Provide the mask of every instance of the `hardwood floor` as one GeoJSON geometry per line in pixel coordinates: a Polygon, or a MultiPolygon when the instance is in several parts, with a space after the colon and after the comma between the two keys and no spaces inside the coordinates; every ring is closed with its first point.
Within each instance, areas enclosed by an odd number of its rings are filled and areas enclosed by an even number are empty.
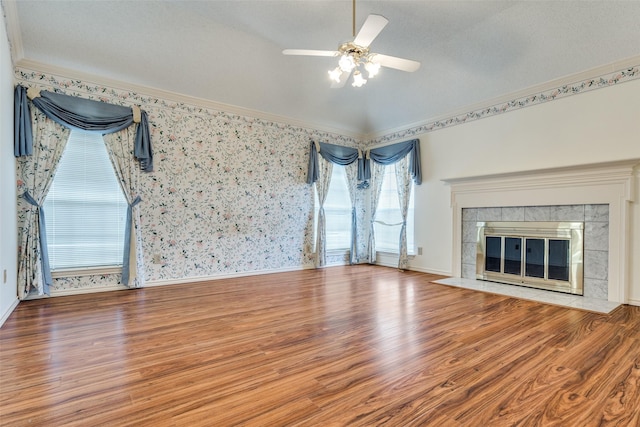
{"type": "Polygon", "coordinates": [[[377,426],[640,426],[640,307],[623,306],[608,316],[430,283],[441,276],[369,266],[331,268],[108,293],[56,298],[21,303],[0,330],[0,424],[4,426],[377,426]]]}

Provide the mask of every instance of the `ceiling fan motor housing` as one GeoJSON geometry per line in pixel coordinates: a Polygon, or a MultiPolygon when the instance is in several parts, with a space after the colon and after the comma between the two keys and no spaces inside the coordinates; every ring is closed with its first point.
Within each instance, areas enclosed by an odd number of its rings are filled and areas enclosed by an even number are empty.
{"type": "Polygon", "coordinates": [[[364,59],[365,61],[369,54],[369,48],[357,45],[352,42],[348,42],[340,45],[337,51],[342,55],[349,55],[353,58],[356,63],[360,63],[364,59]]]}

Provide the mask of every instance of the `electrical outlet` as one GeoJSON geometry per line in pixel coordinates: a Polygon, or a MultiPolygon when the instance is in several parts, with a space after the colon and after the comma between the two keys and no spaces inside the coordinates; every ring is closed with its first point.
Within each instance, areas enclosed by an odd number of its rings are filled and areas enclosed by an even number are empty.
{"type": "Polygon", "coordinates": [[[162,262],[162,258],[160,254],[154,254],[153,257],[152,262],[155,264],[161,264],[162,262]]]}
{"type": "Polygon", "coordinates": [[[418,255],[422,255],[423,249],[422,247],[418,247],[417,249],[417,253],[418,255]]]}

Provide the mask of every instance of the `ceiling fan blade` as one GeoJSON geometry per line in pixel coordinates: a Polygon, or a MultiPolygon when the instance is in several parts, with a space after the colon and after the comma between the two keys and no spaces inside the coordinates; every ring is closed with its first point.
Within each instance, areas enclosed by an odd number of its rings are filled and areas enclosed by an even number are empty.
{"type": "Polygon", "coordinates": [[[336,88],[340,88],[344,87],[346,83],[349,79],[351,75],[351,72],[347,73],[349,74],[343,73],[343,74],[340,79],[340,81],[341,82],[337,83],[334,81],[332,81],[332,83],[330,87],[333,89],[336,88]]]}
{"type": "Polygon", "coordinates": [[[378,15],[371,14],[367,18],[357,35],[353,42],[356,45],[364,47],[368,47],[379,34],[389,21],[385,17],[378,15]]]}
{"type": "Polygon", "coordinates": [[[373,63],[374,62],[378,63],[382,66],[408,72],[413,72],[420,68],[420,62],[412,60],[395,57],[381,54],[373,54],[371,59],[373,63]]]}
{"type": "Polygon", "coordinates": [[[331,57],[336,56],[340,53],[336,51],[317,50],[297,49],[286,49],[281,52],[285,55],[292,55],[315,56],[320,56],[331,57]]]}

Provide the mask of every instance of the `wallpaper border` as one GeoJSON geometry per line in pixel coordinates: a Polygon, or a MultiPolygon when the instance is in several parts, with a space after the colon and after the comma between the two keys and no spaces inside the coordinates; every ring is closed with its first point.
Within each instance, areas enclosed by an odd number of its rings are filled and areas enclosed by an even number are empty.
{"type": "Polygon", "coordinates": [[[418,135],[482,119],[536,105],[603,88],[609,87],[623,83],[640,79],[640,65],[635,65],[594,77],[583,78],[572,83],[564,84],[543,90],[527,89],[520,92],[529,92],[529,95],[516,96],[512,99],[504,102],[499,102],[487,107],[476,108],[461,114],[446,115],[443,119],[430,121],[401,130],[393,131],[368,140],[367,146],[382,145],[400,140],[413,138],[418,135]]]}

